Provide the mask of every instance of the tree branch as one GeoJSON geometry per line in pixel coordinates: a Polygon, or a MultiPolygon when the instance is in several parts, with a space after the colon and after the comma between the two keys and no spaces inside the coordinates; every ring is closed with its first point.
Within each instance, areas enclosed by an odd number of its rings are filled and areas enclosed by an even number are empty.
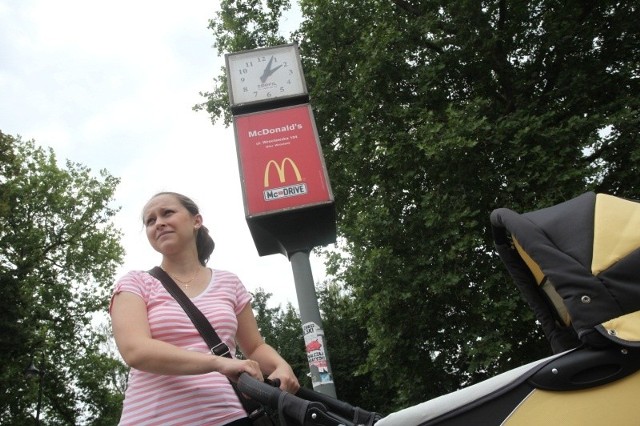
{"type": "Polygon", "coordinates": [[[422,13],[416,8],[411,5],[408,1],[404,0],[392,0],[395,5],[399,8],[417,17],[423,16],[422,15],[422,13]]]}

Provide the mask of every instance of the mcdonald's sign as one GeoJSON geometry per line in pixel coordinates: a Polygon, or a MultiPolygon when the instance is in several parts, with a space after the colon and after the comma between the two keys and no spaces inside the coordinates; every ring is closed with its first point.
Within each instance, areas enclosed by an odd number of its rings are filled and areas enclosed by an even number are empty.
{"type": "Polygon", "coordinates": [[[265,201],[271,201],[289,197],[301,196],[307,194],[307,188],[306,183],[302,182],[302,177],[298,168],[294,161],[290,157],[286,157],[279,163],[274,160],[270,160],[266,166],[264,176],[264,188],[263,195],[265,201]],[[288,164],[295,177],[295,183],[288,185],[275,188],[270,187],[270,173],[272,169],[275,169],[280,184],[286,184],[285,166],[288,164]]]}
{"type": "Polygon", "coordinates": [[[298,168],[293,160],[289,157],[285,157],[279,165],[276,160],[270,160],[267,164],[265,169],[264,180],[264,187],[267,188],[269,187],[269,173],[272,166],[276,169],[280,184],[285,182],[285,173],[284,168],[286,164],[290,165],[295,175],[297,182],[300,182],[302,179],[298,168]]]}
{"type": "Polygon", "coordinates": [[[311,109],[309,104],[296,106],[236,116],[234,118],[234,125],[246,214],[246,218],[313,206],[325,203],[334,203],[311,109]]]}

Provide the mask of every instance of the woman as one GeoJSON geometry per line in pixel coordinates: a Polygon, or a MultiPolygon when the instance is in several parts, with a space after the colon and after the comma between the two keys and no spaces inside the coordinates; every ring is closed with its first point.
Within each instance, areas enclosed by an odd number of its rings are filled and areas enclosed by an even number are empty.
{"type": "Polygon", "coordinates": [[[214,247],[195,202],[178,193],[163,192],[152,197],[143,209],[143,222],[150,245],[162,255],[161,267],[168,273],[210,321],[222,341],[235,353],[236,340],[247,360],[212,355],[188,316],[158,280],[144,271],[131,271],[117,282],[111,302],[110,310],[113,332],[117,346],[124,360],[131,368],[120,424],[195,425],[251,425],[228,379],[236,381],[241,373],[245,372],[262,381],[263,373],[271,379],[280,379],[282,389],[295,394],[299,384],[290,366],[261,337],[251,307],[249,293],[235,275],[225,271],[210,269],[205,266],[214,247]]]}

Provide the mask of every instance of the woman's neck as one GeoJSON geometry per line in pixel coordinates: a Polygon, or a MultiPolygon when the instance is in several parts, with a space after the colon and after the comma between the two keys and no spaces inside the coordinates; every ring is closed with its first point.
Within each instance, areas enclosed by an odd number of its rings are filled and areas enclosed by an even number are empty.
{"type": "Polygon", "coordinates": [[[182,277],[190,276],[198,271],[203,268],[203,266],[198,259],[191,258],[187,259],[177,259],[164,257],[160,265],[163,270],[170,274],[176,275],[182,277]]]}

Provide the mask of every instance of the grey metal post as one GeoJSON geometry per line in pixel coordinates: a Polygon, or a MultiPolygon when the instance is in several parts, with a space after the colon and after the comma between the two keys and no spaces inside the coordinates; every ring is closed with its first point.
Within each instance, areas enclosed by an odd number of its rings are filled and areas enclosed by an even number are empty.
{"type": "Polygon", "coordinates": [[[310,368],[313,387],[315,391],[336,398],[336,392],[325,338],[310,264],[308,251],[297,251],[290,255],[291,262],[304,336],[306,351],[310,368]]]}

